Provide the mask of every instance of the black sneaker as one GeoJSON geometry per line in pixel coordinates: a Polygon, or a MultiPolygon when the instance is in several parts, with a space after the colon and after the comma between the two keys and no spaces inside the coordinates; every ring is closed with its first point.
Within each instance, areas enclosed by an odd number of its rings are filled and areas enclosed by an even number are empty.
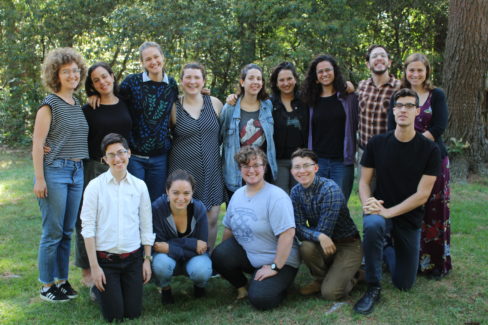
{"type": "Polygon", "coordinates": [[[161,291],[161,301],[163,305],[167,305],[174,304],[175,302],[173,297],[171,288],[164,290],[161,291]]]}
{"type": "Polygon", "coordinates": [[[59,290],[57,286],[56,285],[52,285],[48,290],[44,290],[43,291],[44,287],[41,287],[40,293],[40,297],[41,299],[46,301],[55,303],[66,302],[70,300],[68,296],[59,290]]]}
{"type": "Polygon", "coordinates": [[[193,286],[194,290],[194,297],[196,298],[200,298],[205,296],[206,292],[205,288],[203,287],[199,287],[195,285],[193,286]]]}
{"type": "Polygon", "coordinates": [[[73,299],[77,297],[78,296],[78,292],[74,290],[68,281],[65,281],[65,282],[58,286],[59,291],[60,291],[66,295],[69,299],[73,299]]]}

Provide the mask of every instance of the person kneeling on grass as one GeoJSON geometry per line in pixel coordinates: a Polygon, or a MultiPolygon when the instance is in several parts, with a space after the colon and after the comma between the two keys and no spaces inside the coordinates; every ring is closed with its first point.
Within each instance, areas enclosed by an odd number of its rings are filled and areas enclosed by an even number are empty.
{"type": "Polygon", "coordinates": [[[304,296],[321,292],[323,297],[328,300],[337,300],[348,294],[358,281],[362,254],[361,242],[359,233],[350,215],[345,198],[339,186],[332,180],[316,175],[319,169],[317,156],[313,151],[306,149],[298,149],[291,156],[292,167],[291,172],[298,184],[291,189],[291,197],[294,208],[297,238],[302,241],[300,248],[300,254],[315,280],[299,290],[304,296]]]}
{"type": "Polygon", "coordinates": [[[417,275],[419,259],[420,231],[423,215],[423,205],[428,199],[441,167],[440,150],[436,144],[415,130],[415,118],[420,112],[418,95],[414,90],[404,88],[393,93],[393,112],[396,124],[395,130],[375,136],[369,141],[361,160],[362,169],[359,185],[359,192],[363,210],[364,249],[366,272],[367,291],[354,307],[355,313],[368,314],[372,312],[376,303],[380,300],[384,242],[386,234],[391,230],[394,252],[385,256],[392,278],[393,285],[401,290],[408,290],[413,286],[417,275]],[[372,177],[376,174],[376,185],[373,193],[371,186],[372,177]]]}
{"type": "Polygon", "coordinates": [[[225,228],[222,243],[215,248],[212,254],[212,260],[216,271],[236,288],[238,292],[237,299],[244,299],[247,295],[252,305],[259,309],[270,309],[278,306],[285,297],[287,288],[292,284],[299,267],[299,256],[297,244],[294,242],[295,226],[291,201],[286,192],[274,185],[267,183],[264,179],[267,162],[266,154],[259,148],[252,146],[245,146],[235,155],[235,159],[240,167],[240,172],[246,185],[240,188],[233,194],[223,221],[225,228]],[[252,277],[246,290],[248,280],[242,272],[251,273],[252,277]]]}
{"type": "Polygon", "coordinates": [[[153,249],[153,271],[156,279],[161,288],[161,303],[166,304],[174,304],[170,283],[172,275],[187,274],[194,283],[194,296],[198,298],[205,295],[205,287],[212,274],[212,263],[207,253],[208,229],[208,224],[205,205],[200,201],[192,198],[195,185],[195,179],[185,170],[177,169],[168,176],[166,183],[166,193],[153,202],[152,206],[153,216],[153,225],[156,238],[153,249]]]}
{"type": "Polygon", "coordinates": [[[103,138],[101,145],[104,160],[109,166],[109,170],[92,180],[86,188],[80,217],[82,221],[82,234],[84,239],[92,276],[95,286],[91,288],[99,301],[104,318],[110,322],[114,320],[119,321],[125,317],[132,319],[140,316],[142,307],[143,283],[147,283],[151,277],[151,250],[155,236],[153,232],[151,206],[148,190],[144,182],[126,171],[130,156],[130,152],[126,139],[118,134],[110,133],[103,138]],[[143,253],[141,248],[143,244],[143,253]]]}

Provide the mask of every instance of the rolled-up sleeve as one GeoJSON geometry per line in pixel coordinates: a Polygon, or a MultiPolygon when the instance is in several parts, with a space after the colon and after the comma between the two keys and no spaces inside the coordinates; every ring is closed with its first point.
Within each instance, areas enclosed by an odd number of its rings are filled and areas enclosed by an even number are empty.
{"type": "Polygon", "coordinates": [[[98,180],[94,179],[87,186],[83,195],[83,199],[82,208],[80,216],[82,223],[82,229],[81,233],[84,238],[88,238],[95,237],[96,231],[97,209],[98,211],[98,195],[97,191],[98,187],[98,180]]]}
{"type": "Polygon", "coordinates": [[[141,186],[141,192],[139,209],[140,223],[140,229],[141,241],[142,245],[148,245],[153,246],[155,239],[155,233],[153,232],[152,217],[152,210],[151,203],[148,191],[146,184],[142,183],[141,186]]]}

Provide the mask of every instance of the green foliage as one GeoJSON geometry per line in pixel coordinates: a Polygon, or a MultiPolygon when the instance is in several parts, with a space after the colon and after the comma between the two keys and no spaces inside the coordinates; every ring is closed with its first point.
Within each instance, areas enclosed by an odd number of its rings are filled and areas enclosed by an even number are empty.
{"type": "Polygon", "coordinates": [[[458,139],[453,137],[451,137],[447,149],[450,156],[459,155],[463,153],[466,149],[470,147],[470,143],[467,141],[463,142],[463,138],[458,139]]]}
{"type": "Polygon", "coordinates": [[[371,43],[381,43],[388,47],[394,59],[392,72],[399,76],[401,60],[414,51],[421,51],[429,55],[434,66],[434,82],[439,80],[447,23],[447,0],[433,0],[428,2],[417,0],[292,0],[286,1],[272,0],[264,1],[242,0],[148,0],[100,0],[96,1],[76,0],[2,0],[0,4],[0,90],[0,116],[2,120],[0,144],[29,143],[36,109],[45,94],[40,82],[40,65],[48,51],[59,46],[73,46],[82,53],[88,64],[105,61],[111,64],[119,80],[129,73],[140,71],[137,48],[145,39],[161,43],[167,59],[166,69],[169,74],[177,77],[182,66],[189,61],[198,61],[206,66],[208,73],[207,85],[215,96],[224,99],[228,93],[234,91],[240,69],[245,64],[254,62],[262,65],[267,76],[274,65],[284,60],[294,62],[302,75],[312,57],[325,52],[336,57],[348,79],[357,82],[368,75],[364,61],[364,52],[371,43]]]}

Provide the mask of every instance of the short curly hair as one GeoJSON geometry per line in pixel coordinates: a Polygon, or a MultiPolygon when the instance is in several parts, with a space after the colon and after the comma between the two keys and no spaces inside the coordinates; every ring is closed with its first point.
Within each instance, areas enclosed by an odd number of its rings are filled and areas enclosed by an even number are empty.
{"type": "Polygon", "coordinates": [[[81,55],[75,50],[69,47],[59,48],[50,51],[45,58],[42,67],[42,81],[47,90],[54,92],[59,92],[61,89],[61,83],[59,79],[59,70],[64,64],[76,63],[80,71],[80,80],[75,90],[78,90],[84,82],[87,70],[85,63],[81,55]]]}
{"type": "Polygon", "coordinates": [[[234,156],[235,161],[238,163],[239,167],[240,167],[247,164],[253,159],[261,158],[264,165],[265,166],[266,166],[268,162],[267,155],[260,148],[255,146],[247,145],[248,146],[241,147],[241,149],[234,156]]]}

